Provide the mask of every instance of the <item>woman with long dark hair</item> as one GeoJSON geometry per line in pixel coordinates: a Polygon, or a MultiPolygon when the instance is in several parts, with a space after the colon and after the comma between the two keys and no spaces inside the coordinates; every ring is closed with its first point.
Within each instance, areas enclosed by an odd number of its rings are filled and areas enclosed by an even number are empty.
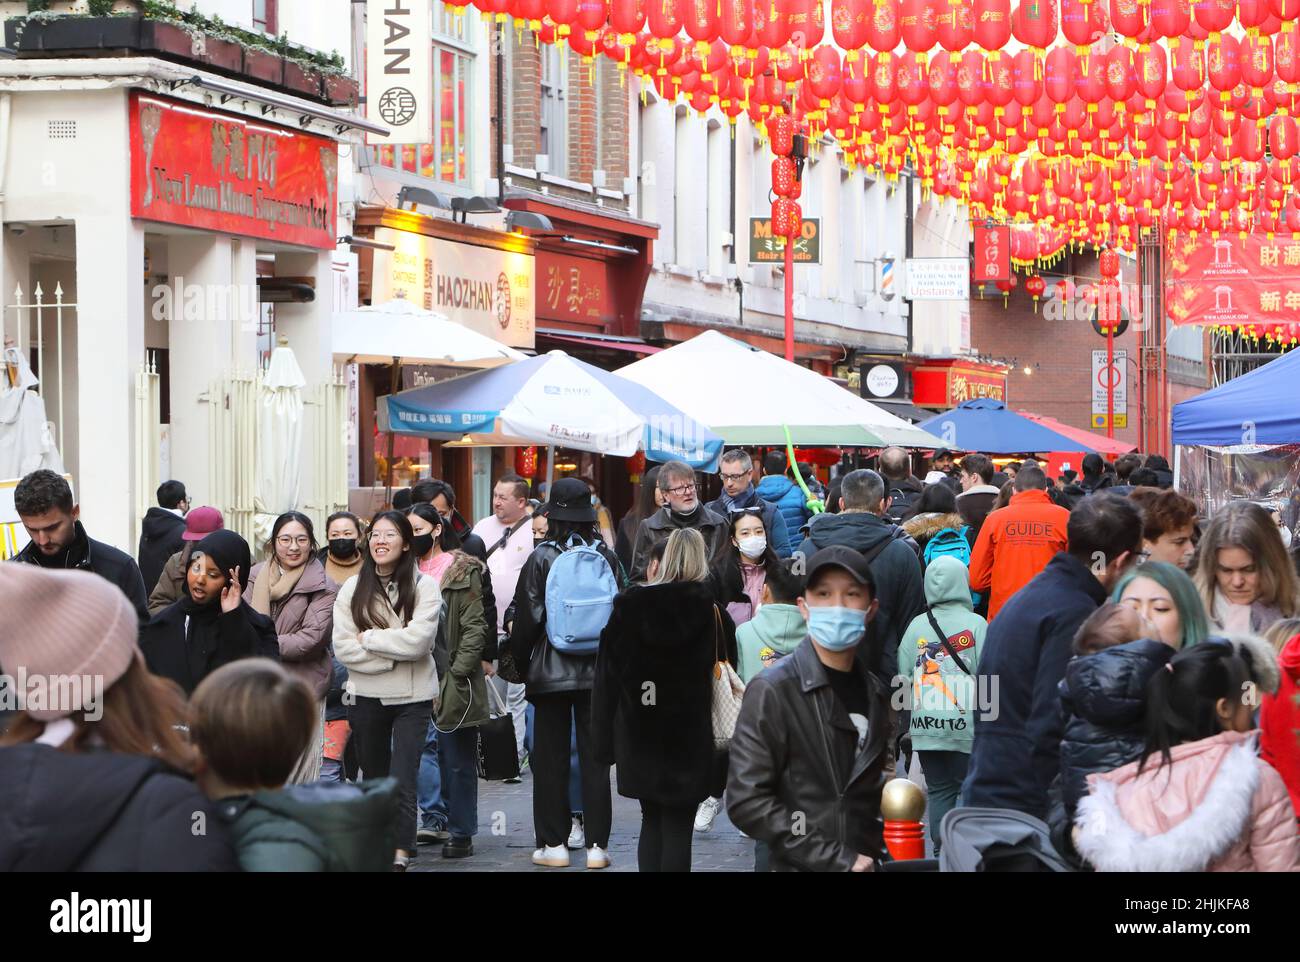
{"type": "Polygon", "coordinates": [[[641,522],[653,514],[665,503],[663,493],[659,490],[657,482],[659,468],[655,465],[644,472],[633,508],[623,517],[618,526],[615,542],[615,552],[625,571],[631,571],[632,558],[637,532],[641,522]]]}
{"type": "Polygon", "coordinates": [[[1228,641],[1216,637],[1178,653],[1152,677],[1146,688],[1146,744],[1141,759],[1114,771],[1089,778],[1089,794],[1080,802],[1076,819],[1076,848],[1097,871],[1185,872],[1300,871],[1300,841],[1290,800],[1282,777],[1257,754],[1258,734],[1252,718],[1258,690],[1275,691],[1279,675],[1273,651],[1261,638],[1250,637],[1228,641]]]}
{"type": "Polygon", "coordinates": [[[415,503],[407,512],[413,534],[412,549],[420,573],[441,582],[443,574],[453,562],[452,552],[459,547],[459,541],[449,524],[444,523],[442,516],[429,503],[415,503]]]}
{"type": "MultiPolygon", "coordinates": [[[[576,723],[577,750],[580,762],[587,868],[598,869],[609,867],[608,845],[612,816],[608,766],[598,763],[591,750],[591,691],[595,675],[596,655],[560,651],[548,638],[548,577],[556,561],[566,552],[583,546],[594,547],[609,567],[613,595],[625,582],[621,565],[595,528],[597,517],[587,485],[577,478],[555,480],[548,505],[548,531],[546,540],[534,549],[521,570],[514,602],[515,614],[510,637],[511,654],[525,681],[527,699],[534,705],[534,729],[531,764],[534,779],[533,810],[537,847],[532,858],[535,865],[567,868],[570,859],[566,843],[572,830],[569,784],[571,726],[576,723]]],[[[556,596],[550,602],[564,604],[564,599],[556,596]]]]}
{"type": "Polygon", "coordinates": [[[412,543],[414,537],[409,519],[400,512],[389,510],[378,513],[371,521],[367,555],[358,574],[340,589],[334,607],[333,640],[336,657],[349,671],[347,690],[353,699],[347,713],[362,772],[367,779],[391,775],[399,782],[394,870],[405,871],[416,848],[416,784],[421,750],[424,746],[438,680],[432,653],[441,609],[441,594],[436,579],[419,575],[412,543]]]}
{"type": "Polygon", "coordinates": [[[733,510],[728,518],[730,537],[721,557],[715,562],[713,575],[716,580],[720,600],[736,626],[749,622],[760,606],[767,570],[780,561],[768,541],[760,506],[733,510]]]}
{"type": "Polygon", "coordinates": [[[324,732],[325,699],[332,679],[332,664],[329,647],[332,631],[333,605],[339,587],[327,576],[325,566],[316,556],[317,546],[312,521],[300,511],[289,511],[279,516],[274,523],[266,551],[267,560],[252,567],[243,596],[256,612],[272,619],[276,627],[281,661],[289,671],[307,683],[316,698],[319,718],[316,732],[302,759],[290,777],[292,784],[316,781],[320,773],[324,732]]]}

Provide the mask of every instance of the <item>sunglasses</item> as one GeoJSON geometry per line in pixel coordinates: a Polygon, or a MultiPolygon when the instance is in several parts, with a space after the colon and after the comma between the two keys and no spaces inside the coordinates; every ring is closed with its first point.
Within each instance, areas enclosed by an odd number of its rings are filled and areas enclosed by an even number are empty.
{"type": "Polygon", "coordinates": [[[743,508],[733,508],[729,510],[729,516],[733,518],[749,515],[750,516],[761,517],[762,511],[761,507],[747,507],[743,508]]]}

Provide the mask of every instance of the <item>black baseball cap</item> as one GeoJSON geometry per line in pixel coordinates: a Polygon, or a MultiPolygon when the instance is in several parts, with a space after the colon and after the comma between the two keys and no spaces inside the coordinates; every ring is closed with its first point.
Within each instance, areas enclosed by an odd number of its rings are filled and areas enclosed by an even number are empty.
{"type": "Polygon", "coordinates": [[[549,501],[545,505],[548,519],[556,521],[593,522],[597,520],[597,513],[591,502],[591,493],[587,484],[579,478],[562,478],[553,483],[549,501]]]}
{"type": "Polygon", "coordinates": [[[869,589],[874,598],[876,591],[876,583],[867,561],[860,552],[843,545],[834,545],[819,550],[811,557],[805,584],[811,586],[822,571],[828,568],[836,567],[844,570],[856,581],[869,589]]]}

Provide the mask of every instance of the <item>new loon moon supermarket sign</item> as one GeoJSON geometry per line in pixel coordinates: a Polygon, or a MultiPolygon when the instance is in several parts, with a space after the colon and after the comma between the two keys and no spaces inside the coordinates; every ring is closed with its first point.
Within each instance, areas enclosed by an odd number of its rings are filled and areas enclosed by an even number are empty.
{"type": "Polygon", "coordinates": [[[332,140],[135,91],[130,101],[131,211],[133,217],[323,249],[333,249],[338,161],[337,146],[332,140]]]}

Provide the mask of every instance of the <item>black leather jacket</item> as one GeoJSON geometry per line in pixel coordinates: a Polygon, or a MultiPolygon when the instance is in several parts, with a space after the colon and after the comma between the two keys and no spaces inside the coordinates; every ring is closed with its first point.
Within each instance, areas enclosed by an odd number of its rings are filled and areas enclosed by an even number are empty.
{"type": "Polygon", "coordinates": [[[892,742],[893,722],[888,690],[878,676],[866,668],[863,652],[855,659],[854,668],[865,676],[870,700],[867,741],[861,752],[855,752],[858,732],[830,688],[826,672],[806,637],[793,654],[755,676],[747,687],[730,749],[730,765],[726,796],[728,816],[741,831],[770,845],[772,871],[849,871],[860,853],[881,861],[886,859],[880,803],[883,784],[893,774],[888,749],[892,742]]]}
{"type": "MultiPolygon", "coordinates": [[[[594,685],[596,656],[564,654],[554,649],[546,640],[545,585],[552,564],[565,548],[553,541],[545,541],[534,549],[521,570],[512,607],[513,617],[509,645],[516,665],[525,680],[527,697],[573,691],[590,691],[594,685]]],[[[621,564],[600,538],[593,543],[609,563],[621,590],[627,584],[621,564]]]]}

